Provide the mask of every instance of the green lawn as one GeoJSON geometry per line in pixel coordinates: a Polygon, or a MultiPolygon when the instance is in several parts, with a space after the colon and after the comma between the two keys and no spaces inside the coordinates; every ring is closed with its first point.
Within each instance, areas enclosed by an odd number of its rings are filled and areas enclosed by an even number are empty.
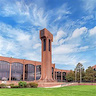
{"type": "Polygon", "coordinates": [[[24,88],[20,89],[19,88],[17,89],[0,89],[0,96],[96,96],[96,86],[85,86],[81,85],[83,86],[70,86],[59,88],[33,88],[35,89],[31,88],[25,88],[23,89],[24,88]]]}

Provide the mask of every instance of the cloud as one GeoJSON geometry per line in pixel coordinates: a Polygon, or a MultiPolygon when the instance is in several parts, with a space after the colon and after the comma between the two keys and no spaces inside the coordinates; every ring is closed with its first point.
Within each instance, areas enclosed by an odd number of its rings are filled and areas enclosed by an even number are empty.
{"type": "MultiPolygon", "coordinates": [[[[81,44],[83,38],[87,38],[86,37],[88,33],[88,29],[85,27],[80,27],[82,28],[77,28],[74,30],[72,30],[74,31],[69,34],[67,32],[66,37],[67,38],[63,38],[62,40],[62,37],[59,41],[61,44],[66,43],[64,44],[69,43],[71,42],[72,45],[72,43],[77,44],[79,44],[77,45],[81,44]]],[[[66,33],[66,32],[65,31],[65,33],[66,33]]]]}
{"type": "Polygon", "coordinates": [[[68,14],[69,15],[71,14],[70,7],[68,7],[67,3],[61,4],[63,5],[57,8],[53,8],[51,11],[51,9],[49,10],[45,10],[44,7],[46,2],[43,0],[41,1],[44,3],[42,3],[38,1],[37,0],[37,4],[36,1],[35,1],[28,3],[27,3],[23,0],[17,0],[13,2],[11,2],[11,3],[7,1],[3,1],[4,3],[1,2],[0,6],[1,5],[2,5],[1,10],[3,11],[0,11],[1,16],[8,17],[12,17],[15,21],[15,22],[23,24],[21,23],[28,23],[32,25],[30,26],[35,26],[43,28],[46,27],[46,28],[53,24],[53,25],[57,23],[58,20],[62,20],[68,18],[68,14]],[[42,8],[41,6],[42,4],[42,8]]]}
{"type": "Polygon", "coordinates": [[[39,55],[38,56],[37,52],[27,52],[23,54],[23,58],[26,58],[27,60],[40,61],[42,61],[39,59],[41,59],[39,55]]]}
{"type": "MultiPolygon", "coordinates": [[[[15,43],[10,40],[3,38],[5,37],[0,36],[0,52],[1,50],[0,54],[4,56],[9,56],[7,57],[12,56],[9,54],[15,55],[15,51],[16,52],[18,52],[16,47],[18,46],[16,45],[15,44],[15,43]]],[[[17,54],[18,54],[19,53],[17,53],[17,54]]]]}
{"type": "Polygon", "coordinates": [[[94,10],[96,5],[94,4],[96,4],[96,0],[89,0],[85,1],[87,0],[82,0],[83,2],[83,7],[87,12],[92,13],[94,10]]]}
{"type": "Polygon", "coordinates": [[[66,35],[66,34],[63,30],[59,30],[54,38],[54,42],[53,45],[58,45],[60,43],[61,45],[62,41],[60,39],[64,38],[66,35]],[[60,42],[59,43],[59,41],[60,41],[60,42]]]}
{"type": "Polygon", "coordinates": [[[65,54],[72,53],[77,51],[77,48],[75,48],[79,46],[78,45],[70,44],[63,44],[65,45],[61,45],[57,47],[53,48],[53,54],[65,54]]]}
{"type": "MultiPolygon", "coordinates": [[[[51,16],[53,13],[54,11],[55,12],[54,16],[55,18],[53,22],[55,23],[59,20],[67,19],[69,17],[67,16],[71,14],[70,8],[67,3],[63,4],[62,5],[62,6],[58,8],[53,9],[53,11],[51,9],[51,16]]],[[[50,13],[50,12],[49,11],[49,13],[50,13]]]]}
{"type": "Polygon", "coordinates": [[[47,15],[44,15],[44,10],[41,8],[38,9],[38,6],[35,4],[31,2],[31,3],[27,5],[24,1],[18,1],[10,3],[6,1],[6,3],[9,3],[7,5],[5,4],[2,5],[2,11],[0,11],[0,14],[1,12],[2,16],[9,17],[10,17],[10,16],[16,20],[16,22],[20,23],[29,22],[33,25],[36,26],[46,27],[47,25],[47,15]]]}
{"type": "Polygon", "coordinates": [[[13,2],[9,2],[8,0],[2,0],[2,2],[0,2],[0,16],[5,19],[4,23],[0,22],[0,49],[1,53],[0,54],[3,56],[11,56],[17,58],[21,58],[35,60],[40,61],[41,55],[41,43],[39,37],[39,30],[43,29],[45,27],[52,33],[54,37],[53,48],[53,62],[56,62],[57,65],[62,64],[63,67],[63,64],[75,66],[78,62],[84,63],[85,65],[85,62],[90,59],[86,58],[87,54],[88,56],[87,52],[95,49],[96,47],[94,46],[96,42],[95,37],[96,28],[91,28],[93,25],[91,26],[89,24],[92,19],[93,20],[94,17],[92,12],[94,11],[95,7],[95,2],[94,0],[90,1],[90,0],[87,1],[83,0],[82,8],[83,8],[84,14],[80,14],[83,13],[83,12],[77,12],[75,15],[72,8],[72,6],[76,9],[74,5],[69,6],[69,3],[63,3],[59,6],[54,6],[50,4],[48,5],[45,3],[48,1],[41,0],[43,1],[38,0],[28,1],[28,2],[24,0],[10,0],[13,2]],[[76,14],[79,15],[79,13],[81,17],[77,19],[76,14]],[[8,21],[10,17],[12,21],[13,22],[6,21],[7,19],[8,21]],[[83,54],[80,58],[80,53],[81,53],[83,54]],[[90,26],[89,30],[88,26],[90,26]],[[83,56],[85,54],[86,56],[83,56]],[[12,23],[17,23],[15,24],[12,23]]]}
{"type": "MultiPolygon", "coordinates": [[[[91,48],[89,44],[87,44],[86,40],[89,39],[90,39],[88,31],[89,33],[89,30],[85,27],[80,27],[82,28],[76,28],[72,33],[72,35],[67,36],[68,35],[67,34],[63,36],[62,34],[58,36],[57,34],[55,37],[55,38],[53,46],[53,54],[57,54],[59,55],[62,54],[60,55],[66,54],[68,54],[73,53],[71,54],[75,53],[73,54],[81,52],[83,52],[94,48],[91,46],[91,48]],[[68,37],[64,38],[64,36],[66,36],[68,37]],[[85,38],[85,42],[83,42],[84,40],[85,38]],[[86,43],[86,45],[83,44],[86,43]],[[58,37],[61,36],[60,38],[58,37]],[[55,44],[57,45],[54,45],[55,44]]],[[[94,42],[95,41],[91,41],[90,44],[93,44],[94,42]]]]}
{"type": "Polygon", "coordinates": [[[96,33],[96,25],[95,27],[89,30],[90,36],[95,35],[96,33]]]}
{"type": "Polygon", "coordinates": [[[35,49],[40,48],[41,44],[39,43],[36,44],[32,47],[35,49]]]}
{"type": "Polygon", "coordinates": [[[83,51],[89,48],[89,46],[82,46],[84,47],[80,47],[79,50],[83,50],[83,51]]]}
{"type": "Polygon", "coordinates": [[[87,32],[87,28],[85,27],[83,27],[79,29],[78,28],[73,32],[72,37],[73,38],[74,38],[78,37],[87,32]]]}
{"type": "MultiPolygon", "coordinates": [[[[14,58],[18,57],[23,58],[21,57],[25,58],[24,56],[26,55],[23,55],[28,53],[26,52],[30,53],[29,52],[33,53],[31,52],[33,49],[37,49],[40,45],[38,41],[39,37],[38,35],[38,39],[37,40],[35,34],[34,36],[31,34],[25,31],[18,28],[14,28],[11,26],[7,24],[1,23],[0,24],[0,35],[1,35],[0,39],[0,43],[1,47],[0,45],[1,54],[4,56],[7,56],[16,57],[14,58]]],[[[37,33],[39,34],[39,32],[37,33]]]]}
{"type": "Polygon", "coordinates": [[[74,66],[74,69],[75,67],[79,62],[83,64],[84,64],[89,61],[86,61],[86,59],[82,59],[80,56],[76,55],[69,54],[67,55],[60,55],[62,56],[58,55],[54,55],[53,57],[53,61],[57,64],[67,65],[71,65],[74,66]]]}

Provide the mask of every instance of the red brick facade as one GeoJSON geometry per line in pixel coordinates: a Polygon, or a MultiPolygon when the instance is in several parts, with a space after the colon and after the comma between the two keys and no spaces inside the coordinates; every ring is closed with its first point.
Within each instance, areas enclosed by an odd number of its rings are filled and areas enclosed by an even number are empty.
{"type": "Polygon", "coordinates": [[[5,75],[5,78],[8,74],[8,80],[10,81],[15,80],[15,82],[18,78],[19,81],[19,77],[17,76],[21,76],[18,74],[22,74],[22,80],[24,81],[30,79],[29,81],[35,81],[39,78],[39,80],[50,81],[64,81],[66,80],[65,76],[67,75],[65,74],[69,72],[69,70],[63,70],[55,68],[55,64],[52,64],[52,45],[51,45],[53,41],[53,36],[48,30],[44,28],[44,29],[40,31],[40,37],[42,45],[41,49],[42,51],[41,50],[42,54],[42,58],[41,62],[29,60],[21,59],[12,58],[8,57],[4,57],[0,56],[0,63],[2,66],[1,65],[0,67],[3,67],[1,68],[0,69],[1,70],[2,70],[0,75],[2,79],[5,75]],[[6,64],[7,61],[9,65],[8,64],[6,68],[5,68],[6,70],[8,66],[9,69],[8,73],[7,71],[5,72],[6,71],[1,69],[4,68],[4,65],[1,64],[4,64],[2,63],[6,64]],[[18,68],[16,67],[18,67],[18,63],[21,69],[18,68]],[[41,71],[39,70],[40,68],[38,68],[39,65],[39,67],[41,66],[41,71]],[[34,69],[30,70],[31,66],[34,69]],[[13,78],[15,75],[16,77],[15,79],[13,78]],[[34,78],[33,80],[29,78],[32,78],[30,77],[34,78]],[[17,70],[16,72],[15,69],[13,68],[17,68],[16,70],[17,70]],[[21,71],[19,72],[18,72],[19,69],[21,71]],[[37,77],[38,74],[39,77],[37,77]],[[15,67],[14,65],[15,63],[15,67]],[[11,76],[13,75],[13,77],[11,76]],[[41,74],[41,78],[40,76],[41,74]],[[32,71],[33,70],[35,71],[32,71]]]}

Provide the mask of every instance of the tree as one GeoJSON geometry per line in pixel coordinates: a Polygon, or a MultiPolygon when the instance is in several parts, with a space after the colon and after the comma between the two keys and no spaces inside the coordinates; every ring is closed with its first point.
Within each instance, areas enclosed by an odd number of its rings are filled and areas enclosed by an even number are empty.
{"type": "Polygon", "coordinates": [[[75,83],[77,81],[82,82],[82,77],[84,74],[84,68],[82,64],[80,63],[78,63],[75,69],[75,83]]]}
{"type": "Polygon", "coordinates": [[[95,72],[91,66],[90,67],[89,66],[87,70],[86,68],[85,76],[84,77],[84,81],[89,82],[94,82],[96,79],[96,75],[95,77],[96,73],[96,70],[95,72]]]}
{"type": "Polygon", "coordinates": [[[76,79],[74,78],[75,76],[75,75],[74,71],[71,70],[68,74],[67,72],[66,79],[68,82],[72,82],[76,79]]]}

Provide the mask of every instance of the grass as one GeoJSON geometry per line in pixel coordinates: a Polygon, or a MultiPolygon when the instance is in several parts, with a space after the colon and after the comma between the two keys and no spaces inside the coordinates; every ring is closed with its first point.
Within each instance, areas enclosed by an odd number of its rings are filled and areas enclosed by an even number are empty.
{"type": "Polygon", "coordinates": [[[20,88],[14,89],[0,89],[0,96],[95,96],[96,94],[96,86],[90,86],[92,85],[89,86],[83,85],[81,86],[70,86],[59,88],[26,88],[18,89],[20,88]]]}

